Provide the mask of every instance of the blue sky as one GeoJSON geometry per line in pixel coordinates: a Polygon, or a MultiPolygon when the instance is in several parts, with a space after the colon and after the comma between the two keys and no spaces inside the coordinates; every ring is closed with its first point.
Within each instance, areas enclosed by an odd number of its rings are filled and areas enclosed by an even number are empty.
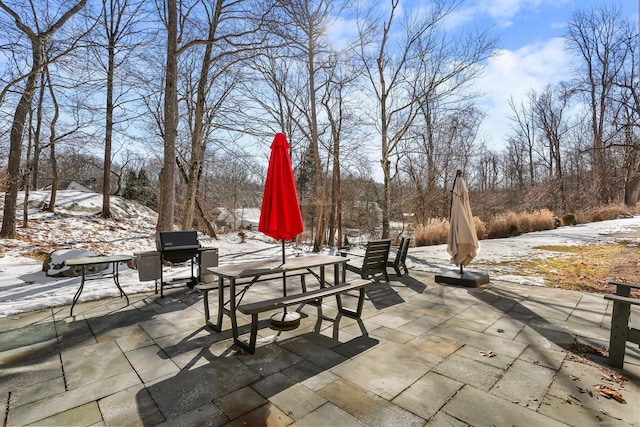
{"type": "Polygon", "coordinates": [[[512,97],[517,102],[531,89],[540,90],[549,84],[553,84],[571,78],[570,56],[566,53],[562,37],[566,24],[577,10],[587,10],[591,7],[614,3],[620,6],[623,13],[637,22],[639,0],[465,0],[462,9],[480,25],[491,25],[500,36],[502,49],[499,55],[489,61],[484,77],[478,83],[486,95],[481,101],[482,108],[486,110],[487,116],[482,126],[480,134],[491,148],[500,149],[505,146],[505,137],[510,128],[508,99],[512,97]]]}

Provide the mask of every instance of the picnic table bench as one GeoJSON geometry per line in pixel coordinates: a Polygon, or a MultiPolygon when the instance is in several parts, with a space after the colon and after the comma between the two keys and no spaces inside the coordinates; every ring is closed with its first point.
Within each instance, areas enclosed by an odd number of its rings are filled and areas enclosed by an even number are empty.
{"type": "Polygon", "coordinates": [[[609,351],[609,365],[618,368],[623,368],[626,344],[627,341],[640,345],[640,330],[630,326],[631,305],[640,306],[640,300],[635,298],[630,297],[631,289],[640,289],[640,285],[627,283],[616,281],[609,281],[609,284],[616,285],[616,294],[608,294],[604,295],[605,299],[613,301],[613,308],[611,324],[609,351]]]}
{"type": "Polygon", "coordinates": [[[250,338],[247,346],[241,346],[251,353],[255,353],[255,347],[257,338],[258,322],[258,315],[261,313],[283,308],[288,306],[314,302],[321,303],[322,299],[335,295],[339,313],[354,318],[360,318],[365,297],[364,287],[374,282],[369,279],[357,279],[350,282],[346,282],[331,286],[322,287],[318,289],[310,290],[304,290],[303,292],[282,297],[265,300],[244,304],[238,306],[238,311],[247,315],[251,315],[251,323],[250,338]],[[356,309],[345,308],[342,304],[341,294],[353,290],[359,290],[358,302],[356,309]]]}

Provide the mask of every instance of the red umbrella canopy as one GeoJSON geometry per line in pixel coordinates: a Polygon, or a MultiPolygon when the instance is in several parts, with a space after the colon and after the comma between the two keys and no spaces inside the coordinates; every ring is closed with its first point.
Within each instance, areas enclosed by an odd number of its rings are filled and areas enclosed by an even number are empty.
{"type": "Polygon", "coordinates": [[[304,230],[290,157],[288,150],[290,146],[284,134],[277,133],[271,146],[271,151],[267,175],[265,183],[261,212],[258,230],[269,236],[279,240],[289,240],[295,237],[304,230]]]}

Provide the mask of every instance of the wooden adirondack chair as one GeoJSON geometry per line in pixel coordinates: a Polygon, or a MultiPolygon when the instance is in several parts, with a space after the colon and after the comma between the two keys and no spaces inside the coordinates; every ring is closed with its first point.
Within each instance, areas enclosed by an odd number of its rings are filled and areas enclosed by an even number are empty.
{"type": "Polygon", "coordinates": [[[362,257],[362,264],[355,265],[347,263],[342,273],[343,281],[346,281],[346,270],[354,272],[358,274],[364,279],[373,278],[377,275],[382,274],[387,282],[389,281],[387,270],[388,259],[391,242],[390,238],[382,240],[374,240],[367,243],[366,251],[364,256],[342,251],[339,253],[343,256],[356,257],[362,257]]]}
{"type": "Polygon", "coordinates": [[[402,276],[403,274],[408,274],[408,270],[406,266],[406,259],[408,251],[412,238],[410,237],[402,237],[394,260],[389,260],[387,264],[389,267],[393,267],[395,271],[398,276],[402,276]],[[404,273],[402,271],[404,268],[404,273]]]}

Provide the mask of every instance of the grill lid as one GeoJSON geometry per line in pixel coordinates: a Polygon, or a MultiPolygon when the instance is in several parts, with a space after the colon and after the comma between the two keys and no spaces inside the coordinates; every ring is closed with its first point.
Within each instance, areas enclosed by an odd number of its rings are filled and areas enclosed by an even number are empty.
{"type": "Polygon", "coordinates": [[[199,244],[196,231],[179,231],[175,232],[156,232],[156,248],[161,254],[163,260],[175,263],[179,263],[187,261],[196,256],[199,248],[199,244]]]}
{"type": "Polygon", "coordinates": [[[189,249],[197,249],[199,245],[196,231],[177,231],[173,232],[156,232],[156,249],[159,251],[167,251],[189,249]]]}

